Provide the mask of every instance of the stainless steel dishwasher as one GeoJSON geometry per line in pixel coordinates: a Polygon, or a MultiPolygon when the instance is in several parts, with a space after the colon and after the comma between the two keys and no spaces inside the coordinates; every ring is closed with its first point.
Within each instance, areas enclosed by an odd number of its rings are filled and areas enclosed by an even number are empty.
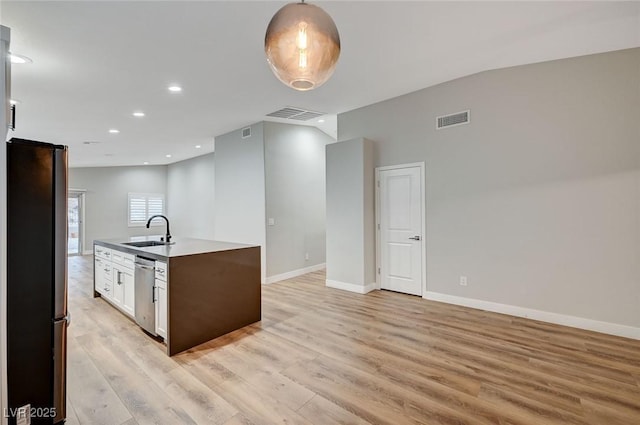
{"type": "Polygon", "coordinates": [[[155,314],[155,261],[142,257],[136,255],[135,264],[135,317],[136,321],[144,330],[156,337],[155,314]]]}

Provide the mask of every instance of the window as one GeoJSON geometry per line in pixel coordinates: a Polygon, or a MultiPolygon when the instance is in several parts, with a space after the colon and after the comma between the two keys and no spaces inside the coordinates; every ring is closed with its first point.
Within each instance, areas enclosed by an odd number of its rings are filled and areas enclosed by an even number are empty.
{"type": "MultiPolygon", "coordinates": [[[[129,227],[145,226],[149,218],[154,215],[160,214],[164,214],[164,194],[134,193],[128,193],[128,223],[129,227]]],[[[151,225],[161,225],[165,222],[161,220],[154,220],[151,225]]]]}

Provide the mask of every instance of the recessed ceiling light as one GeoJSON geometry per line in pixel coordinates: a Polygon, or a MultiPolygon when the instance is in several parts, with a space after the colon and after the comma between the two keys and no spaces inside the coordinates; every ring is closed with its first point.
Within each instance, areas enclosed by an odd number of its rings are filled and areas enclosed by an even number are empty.
{"type": "Polygon", "coordinates": [[[33,63],[32,59],[29,58],[25,56],[11,53],[9,54],[10,60],[10,62],[14,64],[18,64],[33,63]]]}
{"type": "Polygon", "coordinates": [[[197,149],[200,149],[201,147],[201,145],[195,145],[196,150],[197,149]]]}
{"type": "Polygon", "coordinates": [[[171,154],[167,154],[166,157],[166,158],[170,158],[173,156],[171,154]]]}
{"type": "Polygon", "coordinates": [[[133,111],[133,116],[138,117],[144,117],[145,115],[145,113],[141,111],[135,111],[134,113],[133,111]]]}
{"type": "Polygon", "coordinates": [[[170,92],[177,93],[182,91],[182,88],[180,86],[176,85],[172,85],[168,87],[168,89],[170,92]]]}
{"type": "Polygon", "coordinates": [[[20,101],[15,99],[10,99],[9,102],[11,105],[15,105],[20,103],[20,101]]]}
{"type": "Polygon", "coordinates": [[[319,123],[323,123],[326,121],[323,119],[319,119],[318,121],[319,123]]]}
{"type": "Polygon", "coordinates": [[[142,163],[145,165],[148,165],[149,163],[150,162],[146,161],[142,163]]]}
{"type": "Polygon", "coordinates": [[[109,133],[114,134],[116,134],[120,132],[119,130],[115,129],[109,129],[109,133]]]}

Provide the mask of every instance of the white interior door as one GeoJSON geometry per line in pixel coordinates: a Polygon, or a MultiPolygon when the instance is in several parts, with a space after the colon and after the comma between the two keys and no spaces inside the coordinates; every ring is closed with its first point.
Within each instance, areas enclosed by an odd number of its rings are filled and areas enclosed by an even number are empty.
{"type": "Polygon", "coordinates": [[[378,222],[380,227],[379,266],[381,288],[394,291],[421,296],[422,292],[424,271],[423,266],[423,218],[422,209],[424,205],[422,198],[422,170],[418,165],[405,168],[398,168],[379,171],[379,213],[378,222]]]}

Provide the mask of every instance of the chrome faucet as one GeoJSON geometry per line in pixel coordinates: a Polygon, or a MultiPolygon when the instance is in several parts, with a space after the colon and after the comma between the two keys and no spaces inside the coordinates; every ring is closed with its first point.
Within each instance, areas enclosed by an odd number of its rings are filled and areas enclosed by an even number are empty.
{"type": "Polygon", "coordinates": [[[171,237],[170,230],[169,221],[167,217],[163,215],[153,215],[153,216],[149,218],[146,224],[146,228],[149,228],[150,226],[151,221],[156,218],[163,218],[166,222],[166,230],[165,241],[168,245],[170,243],[171,237]]]}

